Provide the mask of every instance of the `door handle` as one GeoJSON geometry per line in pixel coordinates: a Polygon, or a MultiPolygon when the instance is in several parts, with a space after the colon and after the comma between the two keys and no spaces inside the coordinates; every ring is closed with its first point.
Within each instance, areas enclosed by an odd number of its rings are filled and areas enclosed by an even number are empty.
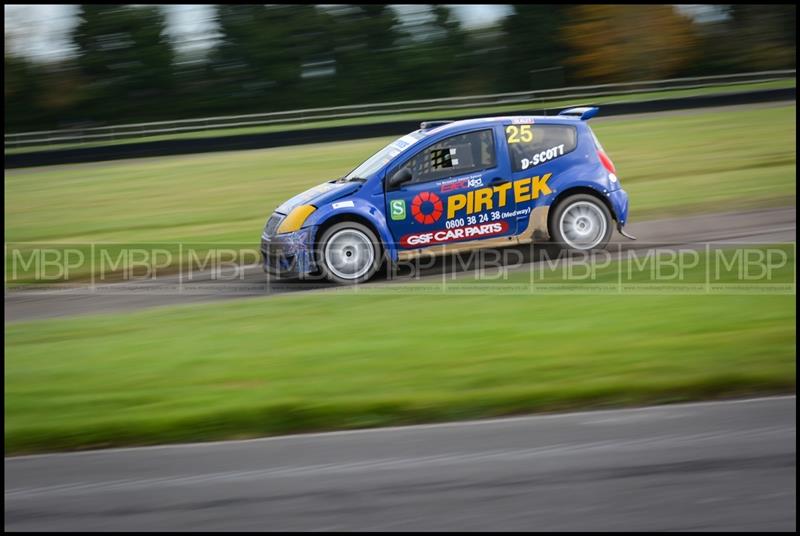
{"type": "Polygon", "coordinates": [[[490,185],[501,185],[510,182],[509,180],[499,177],[495,177],[490,181],[490,185]]]}

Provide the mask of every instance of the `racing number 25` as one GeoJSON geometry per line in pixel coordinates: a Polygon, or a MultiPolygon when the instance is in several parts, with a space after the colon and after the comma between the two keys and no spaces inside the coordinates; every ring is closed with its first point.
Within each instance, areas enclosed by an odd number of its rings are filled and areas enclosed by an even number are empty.
{"type": "Polygon", "coordinates": [[[520,143],[518,142],[528,143],[533,140],[533,134],[531,129],[531,125],[525,124],[519,126],[511,125],[506,128],[507,139],[508,143],[520,143]]]}

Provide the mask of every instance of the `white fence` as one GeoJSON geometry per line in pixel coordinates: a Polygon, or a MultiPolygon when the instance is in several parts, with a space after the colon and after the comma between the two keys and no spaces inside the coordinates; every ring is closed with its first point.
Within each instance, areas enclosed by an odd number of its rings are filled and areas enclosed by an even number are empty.
{"type": "Polygon", "coordinates": [[[634,95],[640,93],[658,93],[682,89],[695,89],[713,87],[726,87],[791,79],[796,79],[796,69],[737,74],[596,85],[485,95],[377,103],[241,115],[237,115],[95,127],[5,134],[5,149],[41,145],[82,143],[190,132],[198,132],[229,128],[252,127],[301,122],[364,117],[411,112],[429,112],[514,104],[541,104],[558,100],[577,99],[588,99],[613,95],[634,95]]]}

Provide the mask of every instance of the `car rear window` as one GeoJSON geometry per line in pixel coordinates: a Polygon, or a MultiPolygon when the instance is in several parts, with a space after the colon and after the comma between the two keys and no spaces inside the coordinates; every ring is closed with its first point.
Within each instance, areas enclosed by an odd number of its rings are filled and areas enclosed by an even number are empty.
{"type": "Polygon", "coordinates": [[[577,130],[574,126],[559,125],[513,124],[505,128],[506,138],[513,171],[518,172],[534,167],[558,158],[574,150],[577,145],[577,130]]]}

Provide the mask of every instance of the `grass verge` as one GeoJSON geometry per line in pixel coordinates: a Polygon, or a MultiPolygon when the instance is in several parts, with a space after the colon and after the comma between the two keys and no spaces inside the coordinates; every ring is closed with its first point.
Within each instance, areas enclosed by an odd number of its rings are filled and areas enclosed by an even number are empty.
{"type": "MultiPolygon", "coordinates": [[[[451,292],[388,294],[344,290],[152,310],[136,313],[22,323],[6,325],[5,394],[5,454],[252,437],[279,434],[457,420],[559,409],[669,402],[714,397],[794,391],[796,370],[795,295],[744,294],[740,295],[549,295],[534,293],[498,296],[451,292]]],[[[794,283],[794,255],[773,274],[775,282],[794,283]]],[[[705,261],[688,270],[690,280],[706,273],[705,261]]],[[[601,277],[613,280],[615,265],[609,265],[601,277]]],[[[734,268],[719,281],[737,282],[734,268]]],[[[636,275],[637,282],[649,277],[645,269],[636,275]]]]}

